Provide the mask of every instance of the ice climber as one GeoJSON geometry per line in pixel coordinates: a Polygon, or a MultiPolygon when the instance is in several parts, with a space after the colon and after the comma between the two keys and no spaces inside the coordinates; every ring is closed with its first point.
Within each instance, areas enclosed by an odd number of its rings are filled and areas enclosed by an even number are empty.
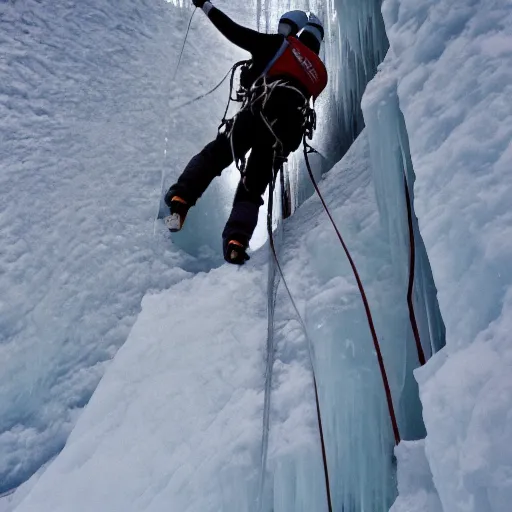
{"type": "Polygon", "coordinates": [[[201,8],[213,24],[229,41],[250,53],[252,57],[251,65],[242,72],[240,82],[247,95],[240,111],[220,129],[217,138],[205,146],[203,150],[191,159],[176,183],[171,186],[164,199],[171,212],[165,223],[172,232],[179,231],[182,227],[189,208],[195,204],[215,177],[235,160],[245,163],[245,155],[251,150],[236,192],[231,213],[222,234],[224,257],[229,263],[241,265],[249,258],[246,252],[258,219],[258,210],[263,203],[262,196],[289,154],[298,148],[306,129],[310,100],[316,98],[327,85],[327,70],[318,55],[324,35],[323,25],[315,15],[293,10],[281,17],[277,34],[265,34],[240,26],[206,0],[191,0],[195,6],[201,8]]]}

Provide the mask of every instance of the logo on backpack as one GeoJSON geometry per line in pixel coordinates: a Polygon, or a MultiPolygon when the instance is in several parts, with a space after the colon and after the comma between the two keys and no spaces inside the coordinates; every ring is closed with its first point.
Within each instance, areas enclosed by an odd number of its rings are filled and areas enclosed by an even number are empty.
{"type": "Polygon", "coordinates": [[[318,74],[310,60],[303,56],[297,48],[292,47],[292,52],[295,57],[309,77],[316,84],[319,80],[318,74]]]}

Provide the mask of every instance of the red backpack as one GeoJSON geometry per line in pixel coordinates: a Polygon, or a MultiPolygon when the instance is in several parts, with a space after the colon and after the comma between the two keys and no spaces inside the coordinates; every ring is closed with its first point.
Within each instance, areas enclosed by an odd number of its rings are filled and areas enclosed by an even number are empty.
{"type": "Polygon", "coordinates": [[[293,78],[304,87],[310,96],[316,99],[325,88],[328,81],[328,75],[324,64],[317,54],[310,49],[295,37],[288,37],[283,43],[276,55],[269,64],[263,75],[270,78],[285,77],[293,78]]]}

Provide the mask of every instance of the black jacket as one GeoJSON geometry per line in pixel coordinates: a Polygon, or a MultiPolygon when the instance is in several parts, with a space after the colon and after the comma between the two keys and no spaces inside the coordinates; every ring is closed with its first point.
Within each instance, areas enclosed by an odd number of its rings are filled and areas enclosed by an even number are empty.
{"type": "Polygon", "coordinates": [[[241,78],[241,86],[248,88],[261,76],[269,62],[272,60],[284,42],[284,36],[279,34],[265,34],[242,26],[236,23],[220,10],[213,6],[207,15],[216,28],[231,42],[237,46],[250,53],[252,57],[252,64],[248,71],[241,78]]]}

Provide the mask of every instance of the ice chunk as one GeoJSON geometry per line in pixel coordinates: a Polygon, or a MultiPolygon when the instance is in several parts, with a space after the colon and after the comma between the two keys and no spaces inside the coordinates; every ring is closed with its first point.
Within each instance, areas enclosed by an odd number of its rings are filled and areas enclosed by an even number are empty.
{"type": "Polygon", "coordinates": [[[409,442],[403,441],[395,450],[398,463],[398,484],[399,496],[391,508],[389,512],[444,512],[435,487],[432,480],[432,475],[425,454],[425,444],[423,440],[421,441],[409,442]]]}

